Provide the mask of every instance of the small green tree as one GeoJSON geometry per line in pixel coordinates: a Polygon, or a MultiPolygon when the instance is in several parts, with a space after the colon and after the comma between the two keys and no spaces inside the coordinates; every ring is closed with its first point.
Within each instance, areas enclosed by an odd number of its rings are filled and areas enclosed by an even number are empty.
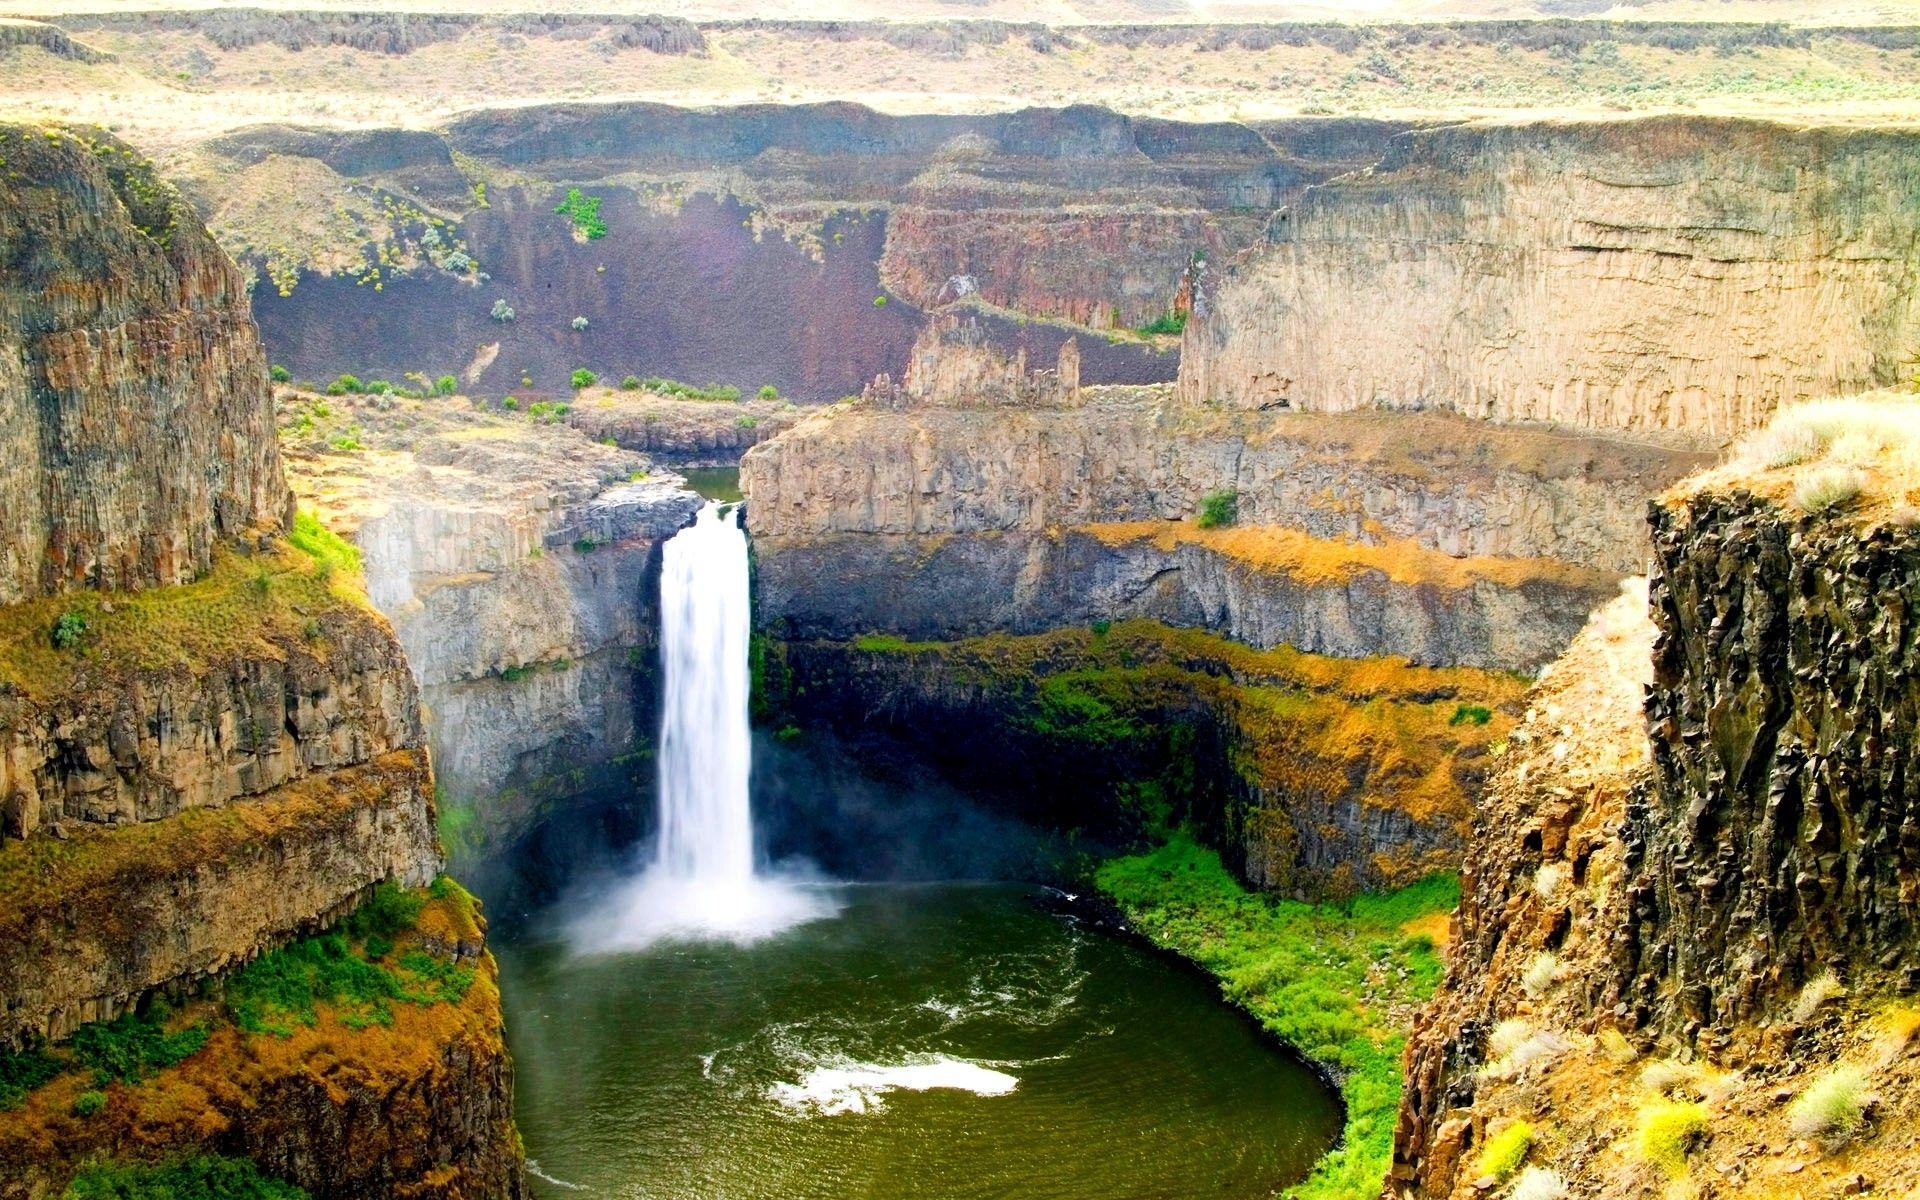
{"type": "Polygon", "coordinates": [[[776,386],[771,384],[766,384],[761,387],[757,394],[759,399],[765,401],[777,401],[779,398],[779,392],[776,386]]]}
{"type": "Polygon", "coordinates": [[[269,376],[272,381],[278,383],[286,383],[291,381],[291,375],[287,368],[279,364],[272,364],[269,369],[269,376]]]}
{"type": "Polygon", "coordinates": [[[443,374],[435,381],[435,389],[440,395],[451,396],[456,392],[458,385],[456,377],[450,374],[443,374]]]}
{"type": "Polygon", "coordinates": [[[1237,519],[1237,492],[1230,490],[1219,490],[1206,494],[1202,499],[1197,523],[1200,528],[1210,528],[1232,525],[1237,519]]]}
{"type": "Polygon", "coordinates": [[[571,375],[571,384],[574,389],[578,390],[593,386],[598,382],[598,376],[593,372],[585,368],[576,368],[571,375]]]}

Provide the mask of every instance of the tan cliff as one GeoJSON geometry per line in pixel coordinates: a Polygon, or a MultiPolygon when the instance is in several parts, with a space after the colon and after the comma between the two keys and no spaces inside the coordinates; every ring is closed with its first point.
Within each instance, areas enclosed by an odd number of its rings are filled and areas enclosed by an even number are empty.
{"type": "Polygon", "coordinates": [[[56,1195],[83,1163],[187,1153],[240,1153],[319,1198],[519,1195],[520,1171],[498,1005],[472,900],[437,875],[441,859],[418,695],[390,626],[368,607],[350,553],[319,530],[294,521],[276,444],[263,355],[237,274],[178,195],[136,153],[99,131],[5,127],[0,223],[38,249],[0,265],[0,288],[24,377],[2,408],[10,435],[33,445],[7,496],[4,560],[15,567],[0,618],[0,936],[0,1052],[9,1056],[8,1094],[0,1097],[0,1197],[56,1195]],[[412,1025],[411,1056],[371,1069],[379,1049],[340,1026],[297,1054],[274,1054],[226,994],[251,964],[359,915],[374,893],[419,896],[415,912],[460,915],[468,934],[449,943],[423,923],[391,930],[461,983],[458,1020],[412,1025]],[[92,1046],[143,1027],[184,1048],[166,1070],[93,1068],[101,1120],[81,1121],[74,1094],[92,1046]],[[469,1134],[369,1165],[351,1145],[402,1144],[457,1125],[469,1134]]]}
{"type": "Polygon", "coordinates": [[[1920,136],[1906,130],[1804,128],[1747,120],[1668,117],[1611,121],[1466,124],[1400,134],[1377,165],[1314,187],[1271,219],[1265,241],[1232,266],[1217,264],[1199,290],[1183,349],[1180,392],[1190,403],[1332,412],[1374,408],[1438,409],[1498,420],[1540,420],[1605,429],[1675,432],[1722,440],[1760,424],[1782,403],[1887,386],[1920,342],[1920,228],[1914,219],[1920,136]]]}

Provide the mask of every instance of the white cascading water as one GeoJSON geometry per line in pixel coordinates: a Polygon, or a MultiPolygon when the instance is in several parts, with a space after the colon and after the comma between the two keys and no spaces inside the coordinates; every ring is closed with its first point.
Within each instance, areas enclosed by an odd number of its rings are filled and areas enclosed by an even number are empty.
{"type": "Polygon", "coordinates": [[[664,692],[658,767],[659,837],[651,860],[604,905],[575,928],[575,944],[587,950],[631,949],[666,940],[754,941],[806,921],[830,915],[838,908],[824,889],[756,871],[749,787],[752,754],[749,727],[750,584],[746,541],[735,507],[710,502],[690,525],[664,546],[660,609],[664,692]]]}

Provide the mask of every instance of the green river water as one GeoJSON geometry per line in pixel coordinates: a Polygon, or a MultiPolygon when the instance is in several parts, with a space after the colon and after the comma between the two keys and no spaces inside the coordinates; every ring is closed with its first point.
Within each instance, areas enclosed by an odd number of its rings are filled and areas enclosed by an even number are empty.
{"type": "Polygon", "coordinates": [[[1153,952],[1044,910],[1031,887],[997,884],[839,886],[840,913],[749,946],[678,944],[627,953],[576,956],[561,939],[503,935],[498,946],[518,1090],[518,1115],[542,1200],[592,1196],[670,1200],[988,1200],[1203,1200],[1263,1197],[1302,1176],[1338,1133],[1338,1104],[1306,1069],[1267,1043],[1244,1016],[1223,1004],[1213,983],[1153,952]]]}

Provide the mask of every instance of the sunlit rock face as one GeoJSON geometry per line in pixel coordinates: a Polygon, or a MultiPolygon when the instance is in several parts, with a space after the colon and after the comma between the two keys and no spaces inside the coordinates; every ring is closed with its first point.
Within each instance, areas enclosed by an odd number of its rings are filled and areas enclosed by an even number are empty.
{"type": "Polygon", "coordinates": [[[218,540],[278,533],[291,513],[266,399],[266,366],[240,274],[173,188],[138,154],[103,131],[11,126],[0,128],[0,247],[0,521],[0,602],[11,602],[79,586],[124,589],[185,582],[207,569],[218,540]]]}
{"type": "Polygon", "coordinates": [[[1274,217],[1263,246],[1201,288],[1183,350],[1181,393],[1187,400],[1245,408],[1286,406],[1313,411],[1438,408],[1475,416],[1641,431],[1672,430],[1723,438],[1760,423],[1781,403],[1887,385],[1912,351],[1920,321],[1915,197],[1920,186],[1920,137],[1905,131],[1797,128],[1747,120],[1679,117],[1629,121],[1452,126],[1397,137],[1376,167],[1315,187],[1274,217]]]}

